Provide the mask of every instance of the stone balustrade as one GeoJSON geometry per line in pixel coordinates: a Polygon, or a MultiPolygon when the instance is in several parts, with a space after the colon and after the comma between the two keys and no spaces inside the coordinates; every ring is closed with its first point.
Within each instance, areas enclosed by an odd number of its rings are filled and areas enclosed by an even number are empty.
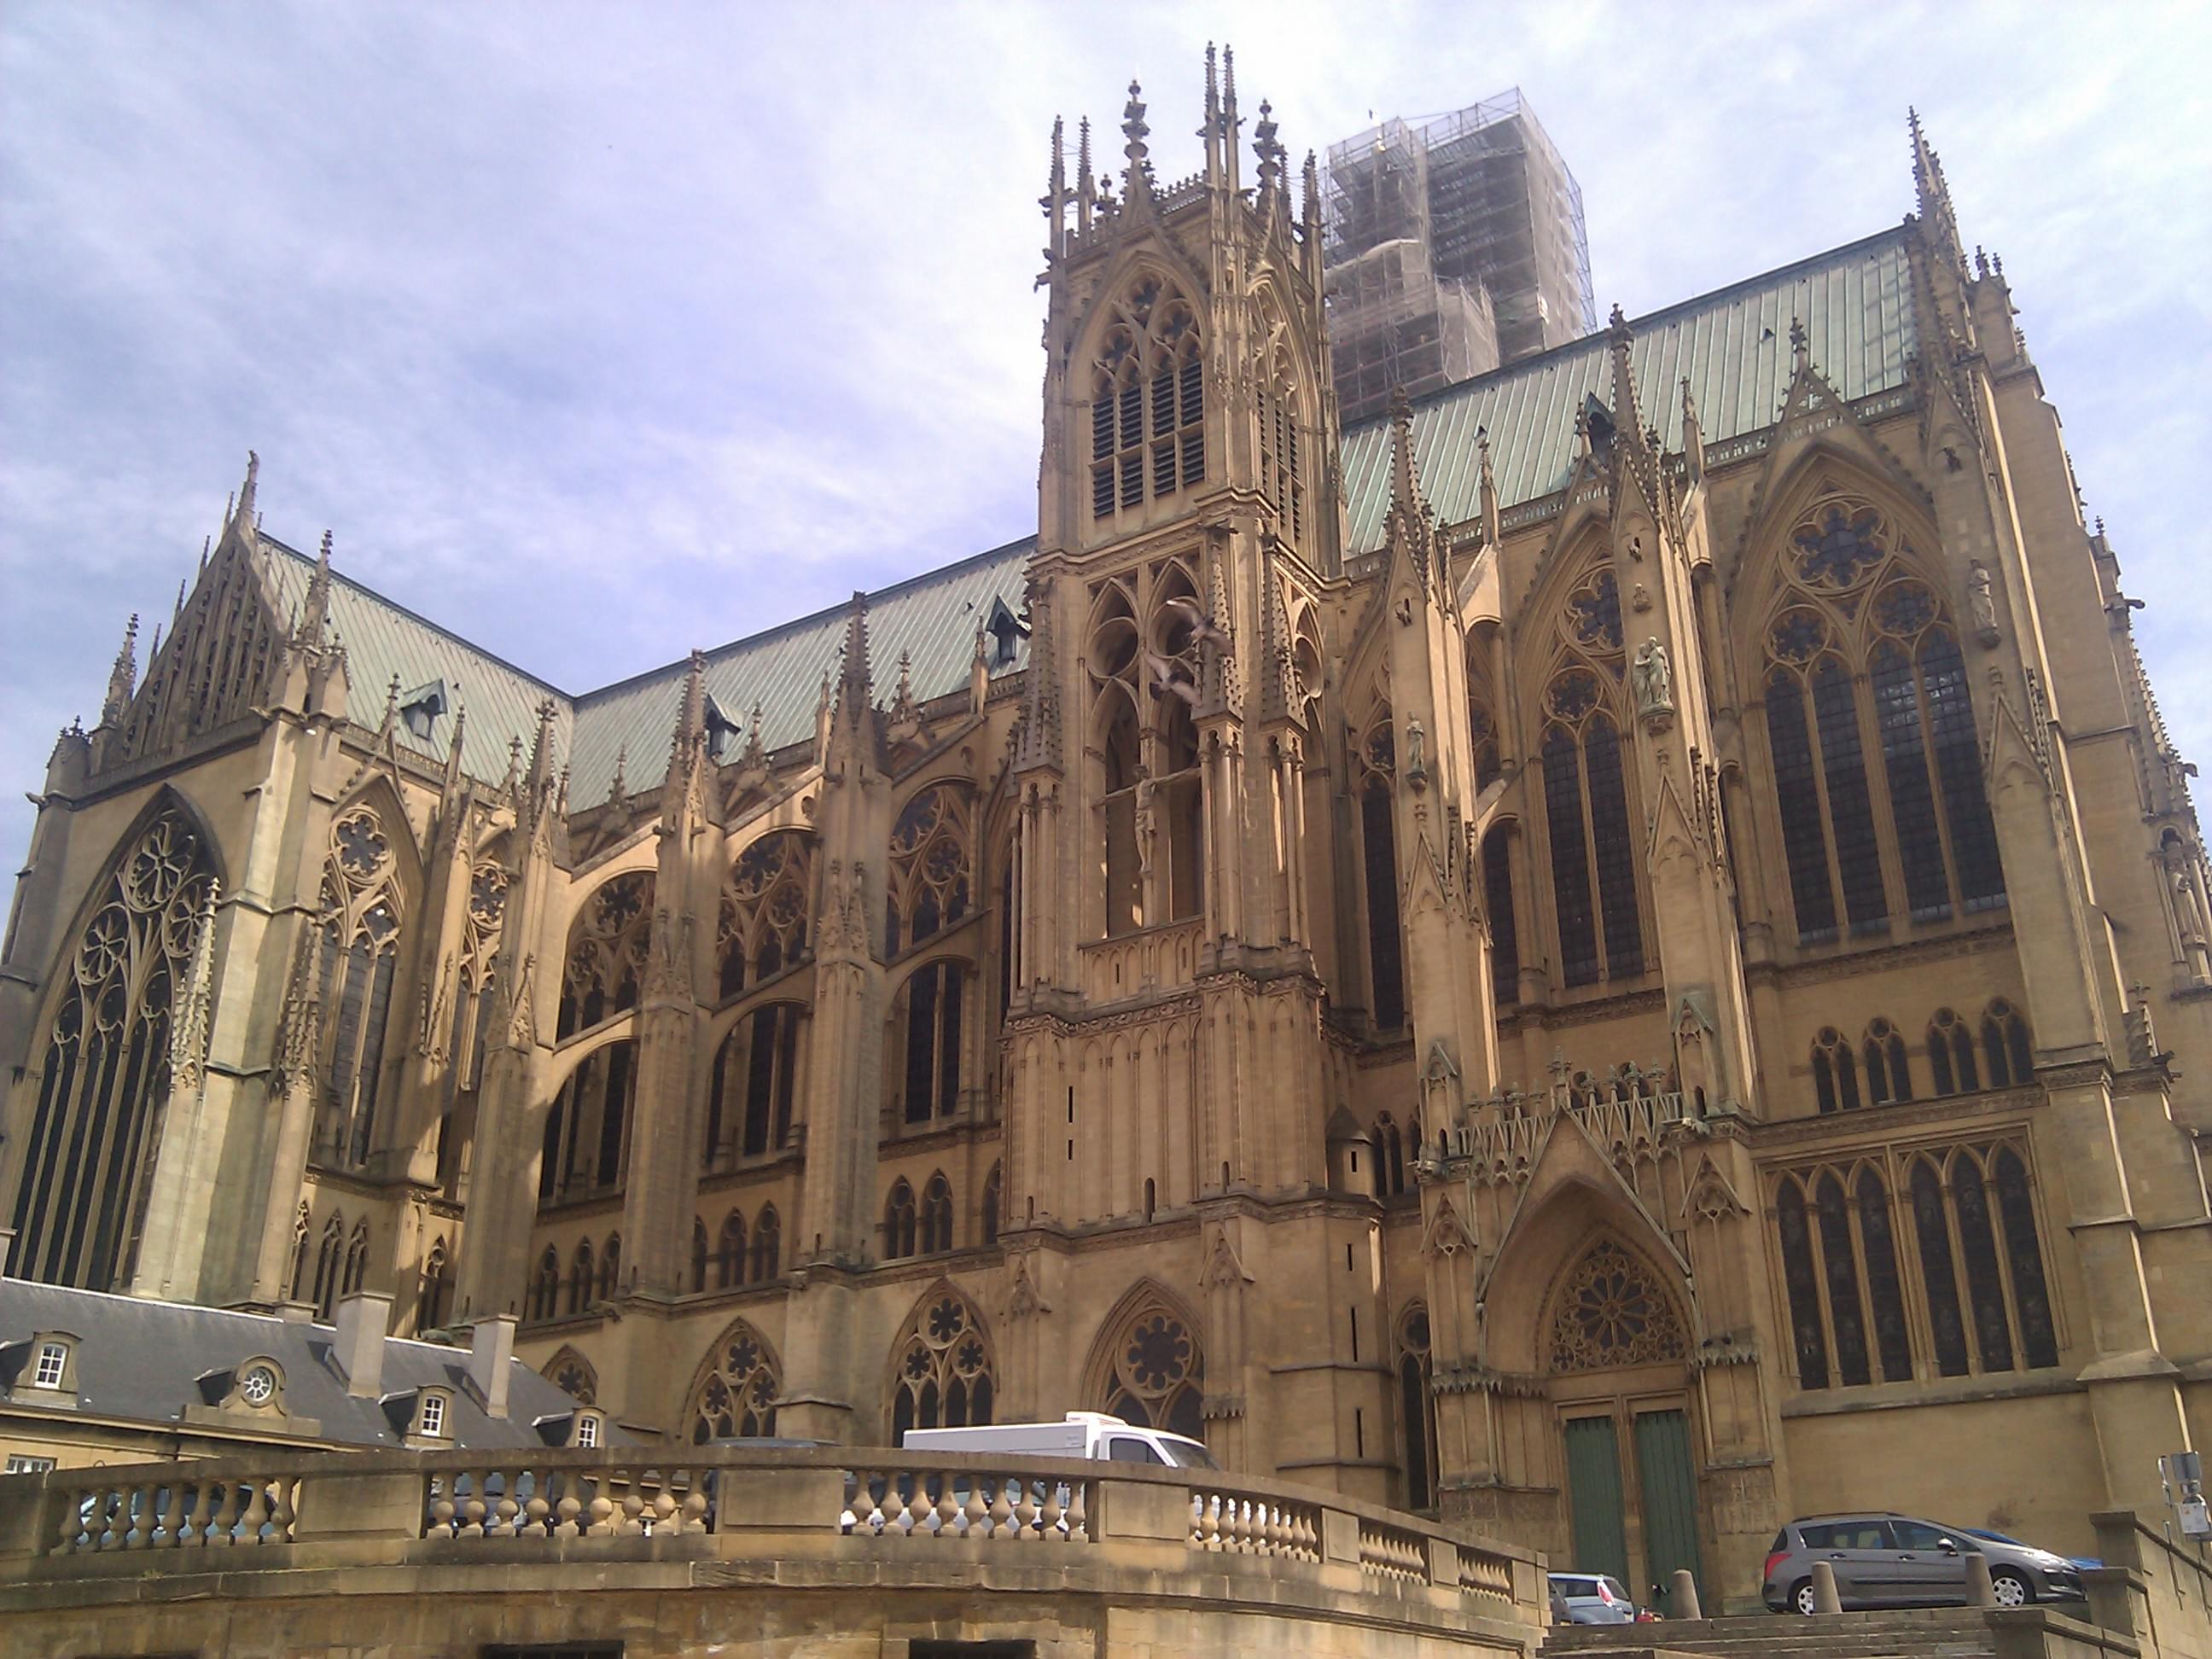
{"type": "Polygon", "coordinates": [[[1084,943],[1078,951],[1082,995],[1096,1007],[1194,983],[1203,933],[1203,923],[1195,918],[1084,943]]]}
{"type": "Polygon", "coordinates": [[[1462,1121],[1424,1149],[1422,1171],[1429,1177],[1465,1175],[1483,1182],[1516,1182],[1527,1178],[1556,1118],[1571,1115],[1616,1163],[1628,1163],[1656,1156],[1666,1127],[1694,1116],[1694,1108],[1668,1073],[1624,1066],[1601,1079],[1558,1077],[1550,1087],[1533,1092],[1499,1091],[1468,1106],[1462,1121]]]}

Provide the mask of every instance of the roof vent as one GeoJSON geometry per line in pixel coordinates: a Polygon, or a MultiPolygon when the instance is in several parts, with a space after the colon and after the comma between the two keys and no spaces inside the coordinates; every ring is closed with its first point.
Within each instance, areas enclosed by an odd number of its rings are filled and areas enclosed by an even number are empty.
{"type": "Polygon", "coordinates": [[[428,740],[434,721],[447,712],[448,701],[446,685],[442,679],[434,679],[403,696],[397,705],[399,717],[411,735],[418,740],[428,740]]]}
{"type": "Polygon", "coordinates": [[[705,697],[704,717],[708,757],[718,762],[724,758],[729,740],[740,733],[740,723],[729,715],[710,692],[705,697]]]}

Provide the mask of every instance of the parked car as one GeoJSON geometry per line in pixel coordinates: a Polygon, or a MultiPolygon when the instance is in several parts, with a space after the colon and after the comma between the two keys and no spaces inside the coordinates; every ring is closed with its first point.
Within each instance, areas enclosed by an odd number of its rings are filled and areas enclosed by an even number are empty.
{"type": "Polygon", "coordinates": [[[1999,1605],[2018,1607],[2039,1601],[2087,1599],[2079,1571],[2070,1560],[2046,1551],[1896,1512],[1866,1512],[1804,1517],[1790,1522],[1778,1533],[1766,1559],[1762,1595],[1770,1611],[1814,1612],[1811,1572],[1814,1560],[1829,1561],[1843,1609],[1963,1604],[1968,1600],[1966,1553],[1978,1549],[1987,1559],[1999,1605]]]}
{"type": "MultiPolygon", "coordinates": [[[[1995,1542],[2022,1548],[2031,1547],[2020,1540],[1994,1530],[1982,1528],[1963,1528],[1960,1531],[1974,1539],[1995,1542]]],[[[2086,1570],[2102,1567],[2105,1564],[2100,1557],[2071,1556],[2067,1558],[2076,1568],[2086,1570]]]]}
{"type": "Polygon", "coordinates": [[[1644,1615],[1619,1580],[1607,1575],[1554,1572],[1548,1575],[1552,1590],[1565,1607],[1565,1622],[1581,1625],[1622,1624],[1643,1621],[1644,1615]]]}

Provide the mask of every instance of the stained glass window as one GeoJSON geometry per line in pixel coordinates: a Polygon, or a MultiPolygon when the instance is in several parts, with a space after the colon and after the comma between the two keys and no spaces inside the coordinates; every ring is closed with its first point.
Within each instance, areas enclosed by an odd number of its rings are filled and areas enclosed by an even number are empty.
{"type": "Polygon", "coordinates": [[[1777,1218],[1800,1387],[1808,1389],[1826,1389],[1829,1382],[1826,1340],[1823,1331],[1810,1231],[1802,1192],[1795,1180],[1784,1177],[1777,1194],[1777,1218]]]}
{"type": "Polygon", "coordinates": [[[1850,1045],[1834,1028],[1824,1028],[1817,1034],[1812,1059],[1818,1109],[1822,1113],[1856,1109],[1861,1104],[1856,1064],[1850,1045]]]}
{"type": "Polygon", "coordinates": [[[1837,860],[1848,917],[1855,932],[1877,928],[1887,918],[1880,860],[1857,720],[1856,702],[1848,672],[1832,657],[1822,661],[1814,677],[1814,698],[1837,860]]]}
{"type": "Polygon", "coordinates": [[[780,1367],[764,1337],[742,1318],[732,1324],[714,1344],[706,1371],[695,1386],[688,1411],[693,1443],[736,1437],[772,1437],[775,1433],[777,1397],[781,1389],[780,1367]]]}
{"type": "Polygon", "coordinates": [[[1374,994],[1373,1019],[1376,1030],[1394,1033],[1404,1026],[1405,1016],[1401,923],[1391,798],[1388,780],[1379,776],[1369,783],[1361,794],[1362,830],[1370,967],[1374,994]]]}
{"type": "Polygon", "coordinates": [[[1945,630],[1932,630],[1919,647],[1918,659],[1960,889],[1968,910],[1989,908],[2003,901],[2005,890],[1996,833],[1984,793],[1980,755],[1962,657],[1955,640],[1945,630]]]}
{"type": "Polygon", "coordinates": [[[1492,935],[1494,999],[1498,1007],[1517,1005],[1519,957],[1509,837],[1504,829],[1493,830],[1483,842],[1483,870],[1486,906],[1492,935]]]}
{"type": "Polygon", "coordinates": [[[2058,1363],[2057,1348],[2026,1169],[2016,1152],[2003,1146],[1991,1161],[2019,1322],[2022,1359],[2030,1368],[2054,1366],[2058,1363]]]}
{"type": "Polygon", "coordinates": [[[1911,1094],[1907,1054],[1903,1037],[1888,1019],[1879,1018],[1869,1023],[1863,1046],[1869,1101],[1877,1104],[1893,1101],[1910,1101],[1911,1094]]]}
{"type": "Polygon", "coordinates": [[[1646,1267],[1614,1241],[1601,1238],[1571,1269],[1561,1288],[1553,1323],[1550,1352],[1552,1370],[1564,1373],[1677,1358],[1686,1351],[1682,1330],[1671,1303],[1652,1283],[1646,1267]]]}
{"type": "Polygon", "coordinates": [[[1768,678],[1766,708],[1771,750],[1793,903],[1801,945],[1833,939],[1836,931],[1835,900],[1830,877],[1826,834],[1801,684],[1793,674],[1778,670],[1768,678]]]}
{"type": "Polygon", "coordinates": [[[1632,850],[1634,842],[1628,816],[1619,741],[1611,722],[1601,714],[1593,719],[1584,732],[1584,754],[1588,774],[1591,822],[1605,945],[1607,976],[1612,980],[1640,975],[1644,966],[1632,850]]]}
{"type": "Polygon", "coordinates": [[[2033,1080],[2033,1065],[2027,1024],[2023,1018],[2004,999],[1996,999],[1989,1005],[1982,1023],[1982,1045],[1991,1089],[2024,1086],[2033,1080]]]}
{"type": "Polygon", "coordinates": [[[1571,734],[1556,726],[1546,733],[1542,750],[1547,820],[1564,981],[1568,988],[1595,982],[1600,975],[1595,921],[1582,803],[1579,750],[1571,734]]]}
{"type": "Polygon", "coordinates": [[[893,1346],[896,1358],[892,1407],[892,1444],[900,1444],[908,1429],[982,1425],[991,1424],[995,1390],[994,1359],[982,1316],[972,1303],[957,1292],[946,1288],[930,1296],[910,1319],[893,1346]]]}
{"type": "Polygon", "coordinates": [[[1871,684],[1899,849],[1904,869],[1909,910],[1914,921],[1936,919],[1950,915],[1950,891],[1926,751],[1926,731],[1911,665],[1901,646],[1885,639],[1871,653],[1871,684]]]}
{"type": "Polygon", "coordinates": [[[1952,1009],[1942,1008],[1932,1017],[1929,1030],[1929,1048],[1936,1081],[1938,1097],[1978,1091],[1979,1085],[1973,1039],[1966,1024],[1952,1009]]]}
{"type": "Polygon", "coordinates": [[[1437,1488],[1438,1454],[1435,1403],[1431,1386],[1431,1331],[1425,1306],[1418,1303],[1410,1305],[1399,1321],[1400,1417],[1404,1442],[1406,1484],[1405,1507],[1424,1511],[1434,1505],[1437,1488]]]}
{"type": "Polygon", "coordinates": [[[886,1199],[884,1212],[883,1255],[886,1261],[907,1258],[917,1254],[918,1215],[915,1194],[908,1182],[903,1176],[895,1182],[886,1199]]]}
{"type": "Polygon", "coordinates": [[[2007,1310],[1986,1188],[1981,1166],[1972,1154],[1962,1151],[1953,1157],[1951,1183],[1982,1371],[2008,1371],[2014,1368],[2009,1316],[2007,1310]]]}
{"type": "Polygon", "coordinates": [[[1820,1233],[1839,1383],[1846,1386],[1865,1384],[1870,1380],[1864,1318],[1850,1235],[1850,1208],[1840,1181],[1832,1171],[1821,1176],[1817,1191],[1820,1233]]]}
{"type": "Polygon", "coordinates": [[[1970,1370],[1966,1335],[1960,1299],[1949,1228],[1940,1176],[1931,1158],[1923,1157],[1914,1159],[1911,1177],[1911,1190],[1922,1276],[1929,1303],[1935,1351],[1940,1371],[1945,1376],[1965,1375],[1970,1370]]]}
{"type": "Polygon", "coordinates": [[[1203,1353],[1197,1339],[1180,1316],[1150,1301],[1126,1321],[1108,1357],[1108,1373],[1103,1389],[1105,1410],[1129,1423],[1162,1429],[1203,1440],[1203,1353]]]}
{"type": "Polygon", "coordinates": [[[1911,1380],[1912,1366],[1911,1345],[1896,1258],[1887,1192],[1881,1178],[1872,1167],[1863,1168],[1855,1182],[1860,1234],[1866,1269],[1866,1283],[1883,1381],[1895,1382],[1911,1380]]]}

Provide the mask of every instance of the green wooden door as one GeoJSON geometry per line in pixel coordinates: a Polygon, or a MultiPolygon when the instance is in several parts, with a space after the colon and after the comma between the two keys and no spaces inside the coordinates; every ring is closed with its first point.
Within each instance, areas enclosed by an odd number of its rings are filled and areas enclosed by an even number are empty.
{"type": "Polygon", "coordinates": [[[1698,1559],[1696,1495],[1687,1423],[1682,1410],[1643,1412],[1633,1419],[1640,1492],[1644,1552],[1651,1577],[1663,1590],[1659,1603],[1670,1616],[1679,1616],[1671,1601],[1673,1571],[1686,1568],[1698,1581],[1701,1600],[1705,1592],[1698,1559]]]}
{"type": "Polygon", "coordinates": [[[1634,1595],[1635,1589],[1629,1580],[1621,1473],[1613,1422],[1608,1416],[1567,1420],[1565,1432],[1574,1557],[1571,1563],[1553,1563],[1554,1569],[1613,1575],[1634,1595]]]}

